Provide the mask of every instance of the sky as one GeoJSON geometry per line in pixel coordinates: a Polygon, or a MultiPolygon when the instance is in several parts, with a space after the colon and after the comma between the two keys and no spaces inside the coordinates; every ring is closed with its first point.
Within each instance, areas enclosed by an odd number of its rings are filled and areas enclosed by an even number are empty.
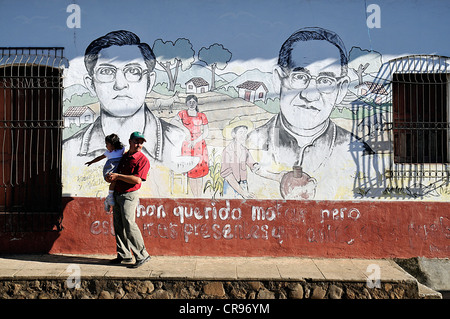
{"type": "Polygon", "coordinates": [[[111,31],[122,29],[132,31],[151,46],[157,38],[174,41],[178,38],[189,38],[196,52],[215,43],[219,43],[233,53],[232,61],[247,61],[257,59],[271,60],[276,57],[281,46],[290,34],[303,27],[318,26],[332,30],[339,34],[349,50],[354,46],[375,50],[388,55],[423,53],[437,54],[450,56],[450,42],[446,40],[449,30],[450,0],[314,0],[156,0],[129,0],[125,1],[85,0],[70,1],[64,0],[0,0],[0,30],[9,30],[0,36],[0,46],[64,46],[66,56],[70,59],[84,55],[84,50],[91,41],[111,31]],[[65,12],[71,3],[77,3],[81,9],[81,28],[67,28],[66,21],[71,12],[65,12]],[[381,28],[368,28],[366,22],[368,5],[374,3],[380,7],[381,28]]]}

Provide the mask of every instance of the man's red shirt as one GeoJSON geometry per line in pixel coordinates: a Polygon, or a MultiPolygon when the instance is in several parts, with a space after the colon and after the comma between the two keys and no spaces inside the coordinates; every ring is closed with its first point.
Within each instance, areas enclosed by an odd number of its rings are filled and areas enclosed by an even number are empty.
{"type": "MultiPolygon", "coordinates": [[[[119,163],[117,173],[125,175],[131,175],[135,176],[140,177],[142,181],[146,180],[150,167],[149,159],[140,151],[133,154],[129,154],[129,152],[124,153],[119,163]]],[[[137,184],[133,184],[127,183],[121,180],[117,180],[115,190],[118,193],[125,193],[135,191],[141,188],[141,183],[137,184]]]]}

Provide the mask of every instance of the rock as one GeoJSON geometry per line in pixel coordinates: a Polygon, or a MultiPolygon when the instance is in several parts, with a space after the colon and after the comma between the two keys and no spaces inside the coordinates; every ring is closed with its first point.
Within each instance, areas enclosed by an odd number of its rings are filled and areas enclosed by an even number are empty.
{"type": "Polygon", "coordinates": [[[252,290],[257,291],[262,288],[265,287],[260,283],[262,282],[256,281],[251,281],[247,283],[252,290]]]}
{"type": "Polygon", "coordinates": [[[0,294],[0,299],[11,299],[11,298],[6,292],[2,292],[4,293],[0,294]]]}
{"type": "Polygon", "coordinates": [[[29,286],[31,286],[37,290],[41,290],[40,285],[41,285],[39,280],[34,280],[36,281],[33,281],[31,285],[29,286]]]}
{"type": "MultiPolygon", "coordinates": [[[[37,292],[33,292],[35,293],[31,293],[26,296],[25,299],[36,299],[39,293],[37,292]]],[[[70,299],[70,295],[69,297],[67,297],[63,295],[63,298],[68,299],[70,299]]]]}
{"type": "Polygon", "coordinates": [[[124,295],[120,295],[122,294],[116,292],[114,295],[114,299],[122,299],[124,295]]]}
{"type": "Polygon", "coordinates": [[[104,287],[105,286],[104,281],[98,280],[92,280],[88,283],[87,287],[90,292],[92,295],[96,295],[100,293],[101,291],[105,290],[104,287]]]}
{"type": "Polygon", "coordinates": [[[152,299],[172,299],[171,295],[166,290],[160,289],[155,290],[151,296],[152,296],[152,299]]]}
{"type": "Polygon", "coordinates": [[[66,290],[62,295],[63,299],[73,299],[73,298],[72,294],[70,290],[66,290]]]}
{"type": "Polygon", "coordinates": [[[189,291],[190,295],[191,295],[195,298],[197,298],[200,293],[200,291],[198,291],[193,287],[189,287],[189,291]]]}
{"type": "Polygon", "coordinates": [[[265,289],[262,289],[258,292],[257,299],[275,299],[275,295],[274,293],[270,291],[265,289]]]}
{"type": "Polygon", "coordinates": [[[289,298],[294,299],[303,299],[304,295],[304,291],[302,285],[298,283],[292,285],[289,292],[289,298]]]}
{"type": "Polygon", "coordinates": [[[207,283],[203,288],[204,293],[208,295],[215,296],[224,296],[225,294],[224,287],[223,289],[223,284],[220,282],[209,282],[211,283],[207,283]]]}
{"type": "Polygon", "coordinates": [[[356,294],[354,290],[352,288],[348,287],[346,289],[346,297],[349,299],[356,299],[356,294]]]}
{"type": "Polygon", "coordinates": [[[362,291],[362,296],[366,299],[372,299],[371,295],[367,288],[364,288],[362,291]]]}
{"type": "Polygon", "coordinates": [[[44,293],[40,293],[38,296],[38,299],[49,299],[51,298],[47,295],[49,294],[44,293]]]}
{"type": "Polygon", "coordinates": [[[142,298],[138,293],[134,292],[128,292],[130,293],[126,293],[123,297],[123,299],[142,299],[142,298]]]}
{"type": "Polygon", "coordinates": [[[326,290],[323,288],[319,286],[316,286],[313,290],[311,297],[311,299],[324,299],[325,295],[326,295],[326,290]]]}
{"type": "Polygon", "coordinates": [[[124,294],[125,296],[125,290],[124,292],[123,288],[119,287],[121,288],[118,288],[114,296],[115,299],[119,299],[123,298],[124,294]]]}
{"type": "Polygon", "coordinates": [[[124,282],[124,290],[127,292],[132,292],[136,290],[136,284],[132,282],[124,282]]]}
{"type": "Polygon", "coordinates": [[[335,285],[331,285],[329,288],[329,298],[332,299],[341,299],[342,297],[343,292],[342,288],[339,287],[335,285]]]}
{"type": "Polygon", "coordinates": [[[17,295],[22,289],[22,285],[17,283],[13,283],[15,284],[12,284],[12,293],[13,295],[17,295]]]}
{"type": "Polygon", "coordinates": [[[140,294],[152,293],[154,290],[154,286],[152,282],[150,281],[143,281],[137,288],[137,292],[142,293],[140,294]]]}
{"type": "Polygon", "coordinates": [[[392,284],[389,283],[385,283],[384,286],[384,290],[387,292],[389,292],[392,288],[393,287],[392,284]]]}
{"type": "Polygon", "coordinates": [[[239,288],[233,288],[230,292],[230,294],[231,298],[236,299],[245,299],[246,293],[247,292],[243,289],[239,288]]]}
{"type": "Polygon", "coordinates": [[[391,299],[402,299],[404,298],[405,290],[399,287],[395,287],[397,288],[394,288],[390,295],[391,299]]]}
{"type": "Polygon", "coordinates": [[[101,299],[114,299],[114,298],[111,294],[110,292],[104,290],[102,291],[101,291],[98,298],[101,299]]]}
{"type": "Polygon", "coordinates": [[[58,284],[52,281],[50,282],[48,282],[46,288],[48,290],[57,290],[59,289],[58,284]]]}

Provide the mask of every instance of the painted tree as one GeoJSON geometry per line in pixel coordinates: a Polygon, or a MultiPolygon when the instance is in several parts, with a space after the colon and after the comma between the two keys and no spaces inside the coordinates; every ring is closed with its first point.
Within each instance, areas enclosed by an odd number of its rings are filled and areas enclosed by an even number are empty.
{"type": "Polygon", "coordinates": [[[169,83],[169,91],[174,91],[180,67],[184,71],[188,70],[191,67],[195,60],[195,52],[189,40],[184,38],[179,38],[174,43],[171,41],[163,41],[161,38],[155,41],[152,48],[157,59],[158,66],[159,64],[168,75],[169,83]]]}
{"type": "Polygon", "coordinates": [[[232,56],[231,52],[227,49],[223,47],[223,45],[215,43],[207,48],[203,47],[199,50],[198,55],[198,59],[203,62],[207,65],[211,67],[212,76],[211,85],[211,90],[215,90],[215,75],[216,69],[222,70],[226,67],[232,56]]]}
{"type": "Polygon", "coordinates": [[[359,85],[363,83],[363,78],[364,74],[377,73],[380,68],[382,64],[382,58],[380,53],[376,51],[371,51],[362,49],[358,47],[352,47],[349,53],[349,58],[348,67],[354,70],[358,78],[359,85]]]}

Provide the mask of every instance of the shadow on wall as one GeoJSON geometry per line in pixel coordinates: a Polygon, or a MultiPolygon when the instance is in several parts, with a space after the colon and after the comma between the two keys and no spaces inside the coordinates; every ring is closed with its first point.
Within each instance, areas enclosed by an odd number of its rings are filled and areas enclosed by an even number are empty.
{"type": "Polygon", "coordinates": [[[446,90],[446,75],[448,71],[448,57],[429,55],[413,55],[390,60],[381,66],[375,78],[365,84],[364,94],[358,95],[351,108],[353,112],[352,133],[365,141],[375,155],[371,161],[364,160],[353,151],[355,161],[359,164],[359,173],[355,178],[354,188],[356,197],[412,198],[437,198],[448,191],[448,151],[446,127],[447,107],[445,102],[446,90]]]}
{"type": "Polygon", "coordinates": [[[0,229],[0,253],[49,253],[64,229],[62,225],[64,211],[66,207],[74,198],[64,196],[61,200],[60,212],[38,212],[22,213],[18,212],[14,213],[5,213],[0,217],[2,222],[2,229],[0,229]]]}

